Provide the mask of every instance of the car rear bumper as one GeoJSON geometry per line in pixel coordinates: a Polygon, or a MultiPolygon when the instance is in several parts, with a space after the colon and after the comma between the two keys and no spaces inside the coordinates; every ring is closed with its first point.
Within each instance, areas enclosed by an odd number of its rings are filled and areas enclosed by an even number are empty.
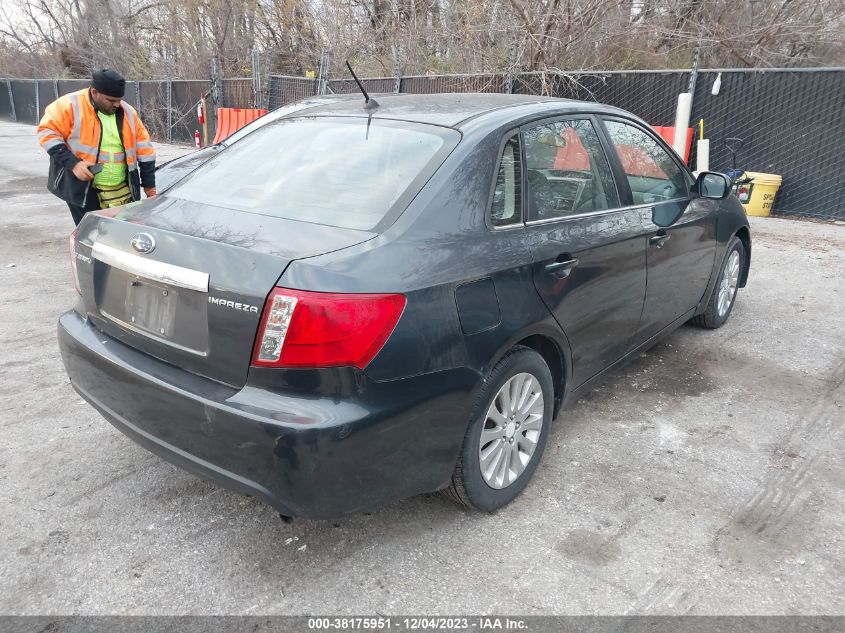
{"type": "Polygon", "coordinates": [[[468,370],[451,370],[388,383],[375,383],[362,376],[353,396],[340,398],[284,393],[265,387],[233,388],[182,370],[137,351],[102,333],[74,310],[61,315],[58,326],[60,350],[73,387],[115,427],[153,453],[205,479],[266,501],[284,515],[314,518],[329,518],[382,505],[391,501],[444,487],[449,481],[466,426],[472,394],[478,385],[478,376],[468,370]]]}

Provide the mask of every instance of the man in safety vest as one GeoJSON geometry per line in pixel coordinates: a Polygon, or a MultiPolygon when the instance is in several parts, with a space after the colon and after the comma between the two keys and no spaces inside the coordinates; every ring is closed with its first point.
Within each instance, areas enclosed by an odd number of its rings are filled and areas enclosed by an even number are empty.
{"type": "Polygon", "coordinates": [[[37,129],[39,144],[50,154],[50,169],[48,189],[68,203],[74,222],[78,225],[86,212],[120,205],[141,199],[140,188],[144,188],[147,197],[155,197],[155,152],[148,133],[134,108],[124,101],[125,80],[116,70],[104,69],[94,72],[90,87],[62,96],[47,107],[37,129]]]}

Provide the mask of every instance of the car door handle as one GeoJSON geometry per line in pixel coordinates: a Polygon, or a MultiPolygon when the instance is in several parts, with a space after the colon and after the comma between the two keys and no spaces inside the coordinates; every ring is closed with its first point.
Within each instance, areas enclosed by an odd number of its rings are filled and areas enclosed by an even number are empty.
{"type": "Polygon", "coordinates": [[[656,248],[661,248],[666,240],[670,239],[670,235],[662,232],[656,235],[649,238],[649,244],[658,247],[656,248]]]}
{"type": "Polygon", "coordinates": [[[563,261],[556,261],[545,266],[546,271],[557,275],[563,277],[568,275],[574,267],[578,265],[578,259],[574,258],[571,258],[563,261]]]}

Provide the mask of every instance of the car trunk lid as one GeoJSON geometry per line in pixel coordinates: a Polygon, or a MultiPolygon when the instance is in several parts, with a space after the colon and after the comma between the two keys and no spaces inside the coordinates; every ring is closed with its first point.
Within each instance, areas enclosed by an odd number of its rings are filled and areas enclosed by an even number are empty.
{"type": "Polygon", "coordinates": [[[134,348],[189,371],[238,387],[245,383],[264,301],[291,261],[348,247],[374,237],[373,233],[282,219],[165,198],[140,206],[123,207],[114,217],[108,217],[108,211],[97,214],[96,222],[86,221],[75,245],[79,280],[87,315],[103,332],[134,348]]]}

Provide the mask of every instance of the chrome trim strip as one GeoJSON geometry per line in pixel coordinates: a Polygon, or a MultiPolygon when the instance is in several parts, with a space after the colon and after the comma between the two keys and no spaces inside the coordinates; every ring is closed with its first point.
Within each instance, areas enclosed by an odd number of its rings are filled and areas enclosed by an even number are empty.
{"type": "Polygon", "coordinates": [[[207,293],[209,286],[209,275],[206,273],[134,255],[95,241],[92,248],[92,256],[102,262],[130,273],[167,284],[201,292],[207,293]]]}
{"type": "Polygon", "coordinates": [[[523,221],[519,221],[511,224],[498,226],[492,224],[488,227],[490,231],[495,232],[500,232],[517,229],[524,229],[527,224],[523,221]]]}
{"type": "Polygon", "coordinates": [[[526,226],[540,225],[569,220],[579,219],[602,216],[625,211],[651,209],[661,204],[684,201],[690,202],[689,198],[683,197],[679,198],[651,203],[621,207],[606,210],[589,212],[539,220],[530,220],[526,222],[526,226]]]}

